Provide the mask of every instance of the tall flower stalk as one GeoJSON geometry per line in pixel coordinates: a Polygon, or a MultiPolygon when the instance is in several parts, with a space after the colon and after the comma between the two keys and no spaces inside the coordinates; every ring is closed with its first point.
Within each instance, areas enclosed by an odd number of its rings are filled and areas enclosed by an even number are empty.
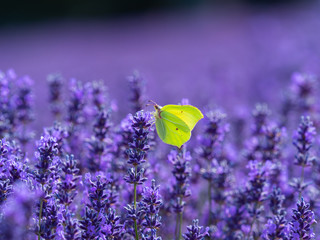
{"type": "MultiPolygon", "coordinates": [[[[40,200],[38,214],[38,223],[37,230],[38,240],[40,240],[42,235],[46,233],[43,230],[42,218],[45,214],[45,212],[48,200],[52,197],[52,194],[55,187],[55,182],[57,177],[56,174],[56,169],[59,162],[58,154],[59,152],[57,146],[56,139],[50,136],[46,135],[40,138],[40,140],[38,144],[38,148],[36,154],[36,158],[37,162],[35,166],[36,168],[34,175],[34,179],[38,184],[42,193],[40,200]]],[[[52,205],[50,206],[54,208],[56,206],[52,205]]]]}
{"type": "Polygon", "coordinates": [[[168,157],[169,161],[173,164],[173,169],[172,171],[174,178],[173,188],[171,194],[171,207],[174,213],[176,213],[176,221],[175,236],[176,240],[180,240],[182,236],[183,213],[186,202],[184,201],[192,194],[189,187],[189,183],[191,175],[191,170],[190,163],[191,157],[190,153],[186,151],[185,146],[178,152],[174,150],[170,153],[168,157]]]}
{"type": "Polygon", "coordinates": [[[111,144],[111,140],[108,135],[109,135],[109,131],[111,127],[110,117],[110,113],[105,111],[101,111],[97,116],[93,128],[93,133],[94,133],[88,141],[88,149],[89,151],[86,166],[91,172],[100,171],[106,169],[106,163],[108,159],[107,154],[111,144]]]}
{"type": "Polygon", "coordinates": [[[129,206],[126,208],[128,213],[128,218],[133,221],[134,227],[134,231],[135,239],[138,240],[139,238],[139,233],[137,217],[139,216],[137,205],[137,186],[143,184],[147,180],[144,175],[145,171],[142,165],[146,160],[147,152],[149,150],[148,139],[148,135],[150,130],[151,124],[151,115],[149,112],[139,111],[132,117],[132,128],[134,131],[132,138],[132,142],[130,142],[128,152],[127,150],[128,159],[127,163],[133,167],[129,168],[127,174],[124,178],[126,182],[133,185],[133,206],[129,206]]]}
{"type": "Polygon", "coordinates": [[[223,144],[225,136],[228,131],[228,125],[223,122],[226,117],[226,115],[220,111],[210,111],[205,115],[207,116],[206,121],[207,121],[204,133],[199,137],[199,141],[201,145],[198,150],[198,154],[204,162],[201,171],[202,176],[208,183],[208,225],[213,224],[213,218],[212,203],[214,195],[223,195],[220,187],[224,188],[225,182],[221,183],[217,178],[221,179],[222,174],[227,175],[227,172],[222,173],[221,171],[216,170],[228,165],[225,160],[222,164],[222,158],[223,144]]]}
{"type": "Polygon", "coordinates": [[[312,156],[310,151],[314,141],[316,133],[315,128],[312,121],[311,121],[310,117],[306,117],[302,116],[298,129],[294,134],[293,143],[297,150],[297,154],[295,156],[295,162],[294,160],[295,165],[300,166],[302,170],[301,171],[301,175],[300,180],[294,179],[291,185],[298,191],[299,195],[299,199],[301,198],[303,190],[308,186],[304,183],[305,173],[305,168],[312,166],[313,162],[315,161],[315,157],[312,156]]]}

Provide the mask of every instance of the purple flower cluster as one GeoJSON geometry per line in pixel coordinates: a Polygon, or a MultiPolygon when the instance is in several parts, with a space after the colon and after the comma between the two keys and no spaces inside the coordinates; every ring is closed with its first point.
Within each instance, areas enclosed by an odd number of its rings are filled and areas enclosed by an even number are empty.
{"type": "MultiPolygon", "coordinates": [[[[146,100],[144,83],[137,73],[128,78],[131,91],[129,100],[134,111],[122,119],[116,113],[115,101],[110,98],[103,81],[84,83],[71,78],[69,89],[65,89],[65,80],[60,74],[50,75],[48,79],[49,97],[48,103],[52,114],[47,126],[36,138],[31,129],[31,122],[35,121],[32,88],[32,82],[29,77],[18,78],[11,69],[5,73],[0,73],[0,239],[51,240],[167,240],[210,240],[262,239],[267,240],[320,239],[320,231],[317,225],[320,214],[320,162],[318,157],[320,139],[317,134],[319,125],[319,109],[316,104],[318,94],[314,76],[301,73],[295,73],[286,99],[280,111],[272,109],[265,103],[257,103],[253,110],[248,108],[242,117],[226,114],[220,109],[205,108],[205,118],[192,132],[192,139],[180,148],[166,145],[155,135],[153,114],[144,105],[146,100]]],[[[184,99],[182,103],[187,104],[188,100],[184,99]]]]}

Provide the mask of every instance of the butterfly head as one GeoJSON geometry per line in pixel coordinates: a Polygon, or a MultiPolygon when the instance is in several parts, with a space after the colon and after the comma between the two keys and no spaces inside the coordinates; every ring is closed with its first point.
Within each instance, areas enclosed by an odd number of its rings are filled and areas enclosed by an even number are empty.
{"type": "Polygon", "coordinates": [[[161,111],[161,107],[159,105],[155,104],[154,106],[155,110],[154,115],[156,118],[161,118],[161,114],[160,116],[161,111]]]}
{"type": "Polygon", "coordinates": [[[149,100],[149,104],[148,102],[147,107],[148,105],[152,105],[154,106],[155,112],[153,112],[153,114],[155,117],[156,118],[161,118],[160,114],[161,112],[161,106],[158,105],[158,104],[151,100],[149,100]]]}

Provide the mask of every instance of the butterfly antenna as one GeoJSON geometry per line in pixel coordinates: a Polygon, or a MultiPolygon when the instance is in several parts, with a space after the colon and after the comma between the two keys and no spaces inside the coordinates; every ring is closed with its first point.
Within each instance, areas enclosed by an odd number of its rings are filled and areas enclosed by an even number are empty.
{"type": "Polygon", "coordinates": [[[147,107],[152,105],[153,106],[155,104],[151,103],[149,103],[145,105],[147,107]]]}
{"type": "Polygon", "coordinates": [[[147,105],[155,105],[153,106],[157,105],[158,105],[158,104],[151,100],[147,101],[150,103],[147,105]]]}

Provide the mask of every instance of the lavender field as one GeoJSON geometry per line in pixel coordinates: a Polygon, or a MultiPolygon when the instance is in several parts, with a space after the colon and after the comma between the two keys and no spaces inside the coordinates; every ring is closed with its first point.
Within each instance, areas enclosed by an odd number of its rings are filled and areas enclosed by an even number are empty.
{"type": "Polygon", "coordinates": [[[317,1],[309,5],[298,5],[288,8],[272,8],[261,11],[240,8],[213,12],[202,9],[198,11],[147,15],[102,21],[61,21],[0,28],[0,240],[131,240],[258,240],[298,240],[320,239],[320,172],[320,107],[319,103],[320,49],[320,5],[317,1]],[[162,106],[169,104],[190,104],[200,109],[204,116],[193,130],[191,139],[180,148],[166,144],[160,140],[155,125],[154,109],[149,99],[162,106]]]}

